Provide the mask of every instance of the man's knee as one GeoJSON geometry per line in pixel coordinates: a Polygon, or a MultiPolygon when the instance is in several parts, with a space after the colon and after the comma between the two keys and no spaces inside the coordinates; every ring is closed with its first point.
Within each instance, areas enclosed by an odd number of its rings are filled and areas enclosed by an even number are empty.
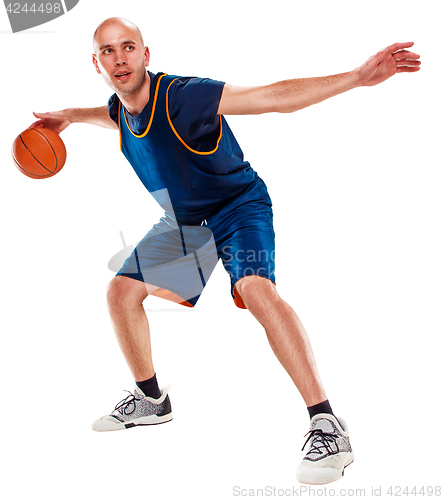
{"type": "Polygon", "coordinates": [[[248,309],[252,306],[257,305],[264,304],[265,300],[267,302],[278,299],[279,297],[276,290],[275,284],[267,278],[255,275],[246,276],[237,281],[235,287],[248,309]]]}
{"type": "Polygon", "coordinates": [[[118,307],[131,308],[141,304],[148,294],[146,285],[142,282],[134,279],[123,276],[116,276],[108,283],[106,294],[108,305],[111,307],[118,307]]]}

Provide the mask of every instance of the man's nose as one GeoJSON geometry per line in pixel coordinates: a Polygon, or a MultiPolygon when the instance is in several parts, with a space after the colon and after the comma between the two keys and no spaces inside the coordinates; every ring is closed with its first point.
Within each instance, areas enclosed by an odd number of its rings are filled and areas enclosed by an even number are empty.
{"type": "Polygon", "coordinates": [[[124,53],[117,53],[116,58],[115,64],[116,66],[125,65],[127,64],[126,59],[124,53]]]}

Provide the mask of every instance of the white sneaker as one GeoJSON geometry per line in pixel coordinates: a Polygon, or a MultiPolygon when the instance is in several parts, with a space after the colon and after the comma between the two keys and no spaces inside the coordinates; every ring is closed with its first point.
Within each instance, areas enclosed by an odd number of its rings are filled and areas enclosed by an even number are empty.
{"type": "Polygon", "coordinates": [[[162,390],[162,394],[160,398],[156,399],[145,396],[143,392],[136,386],[133,394],[131,393],[123,400],[119,402],[111,413],[96,420],[92,423],[92,429],[96,431],[111,431],[125,429],[141,425],[150,425],[162,423],[172,420],[172,415],[171,404],[167,393],[170,386],[162,390]]]}
{"type": "Polygon", "coordinates": [[[344,468],[353,462],[354,458],[354,454],[349,441],[349,434],[347,426],[343,419],[330,414],[316,414],[311,420],[310,425],[309,435],[302,449],[303,450],[309,441],[309,450],[299,466],[297,470],[296,477],[299,482],[313,485],[324,484],[340,479],[344,473],[344,468]]]}

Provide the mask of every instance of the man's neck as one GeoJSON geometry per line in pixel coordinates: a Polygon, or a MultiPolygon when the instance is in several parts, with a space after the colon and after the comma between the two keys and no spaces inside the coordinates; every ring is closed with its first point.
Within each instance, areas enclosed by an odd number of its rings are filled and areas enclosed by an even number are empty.
{"type": "Polygon", "coordinates": [[[150,79],[149,74],[150,73],[146,72],[146,77],[141,87],[135,92],[129,95],[121,95],[117,94],[120,100],[123,104],[127,111],[133,116],[139,115],[149,101],[150,95],[150,79]]]}

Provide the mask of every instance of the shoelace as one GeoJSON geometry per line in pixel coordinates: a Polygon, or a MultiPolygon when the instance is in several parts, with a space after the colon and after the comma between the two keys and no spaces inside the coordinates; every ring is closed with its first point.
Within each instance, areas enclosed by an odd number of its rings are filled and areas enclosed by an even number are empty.
{"type": "Polygon", "coordinates": [[[126,398],[121,401],[115,406],[114,411],[118,410],[120,414],[130,415],[131,414],[135,411],[136,407],[136,405],[135,401],[139,401],[141,399],[136,398],[136,396],[132,393],[131,392],[126,390],[129,394],[126,398]],[[131,411],[128,411],[128,407],[133,404],[133,407],[131,411]]]}
{"type": "Polygon", "coordinates": [[[313,429],[308,432],[304,437],[308,436],[302,448],[302,452],[306,445],[313,436],[311,447],[308,453],[318,454],[322,454],[322,447],[330,454],[337,453],[331,448],[331,443],[335,443],[336,436],[334,434],[323,432],[323,429],[313,429]]]}

